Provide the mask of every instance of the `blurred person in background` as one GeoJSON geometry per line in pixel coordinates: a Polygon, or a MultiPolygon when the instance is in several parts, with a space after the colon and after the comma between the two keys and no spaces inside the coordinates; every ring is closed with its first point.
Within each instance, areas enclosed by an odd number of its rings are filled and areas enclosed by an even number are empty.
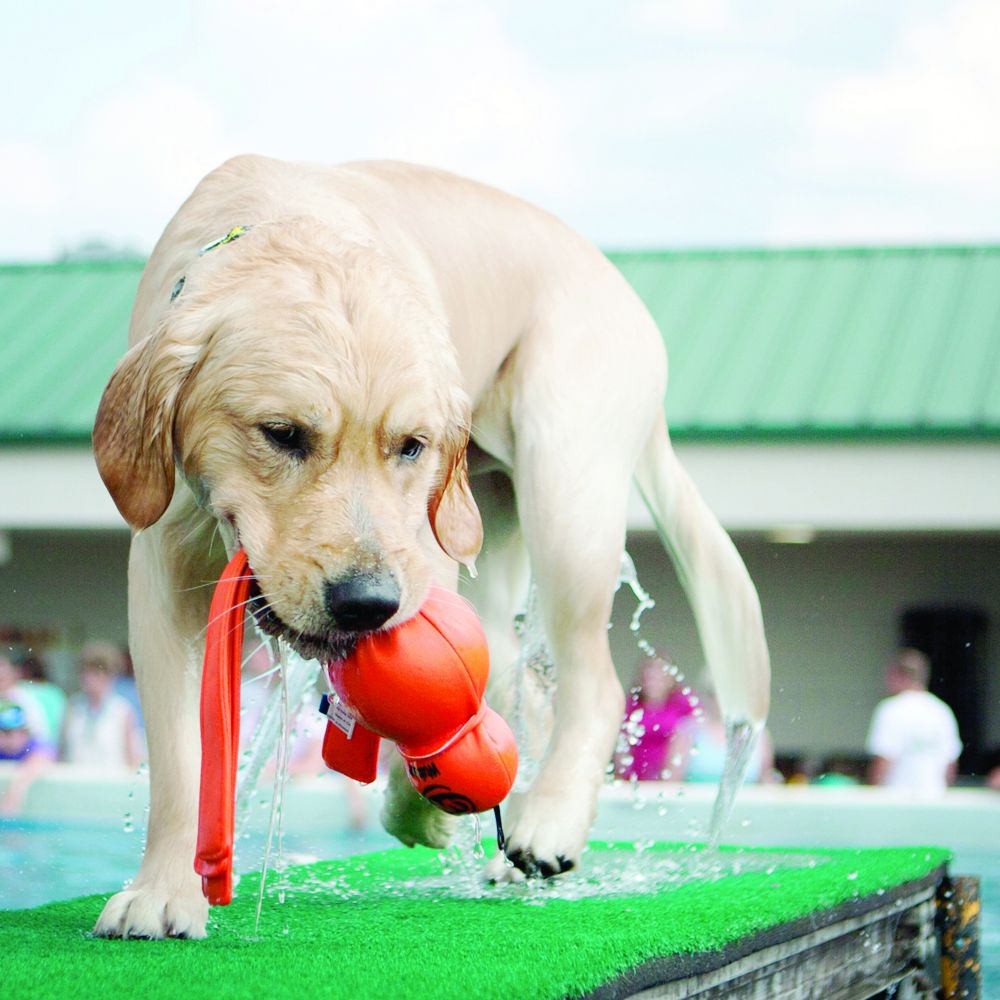
{"type": "Polygon", "coordinates": [[[70,698],[63,726],[62,758],[69,763],[93,764],[103,767],[136,768],[143,757],[142,741],[135,713],[129,701],[114,690],[115,681],[122,669],[123,657],[120,649],[110,643],[96,642],[85,645],[80,654],[79,682],[80,690],[70,698]]]}
{"type": "MultiPolygon", "coordinates": [[[[722,776],[726,755],[726,731],[725,724],[711,677],[704,671],[697,689],[702,711],[697,718],[693,715],[683,720],[671,741],[670,755],[676,761],[675,778],[690,782],[718,782],[722,776]]],[[[773,743],[769,732],[765,727],[758,737],[744,779],[747,784],[781,782],[781,775],[775,769],[773,743]]]]}
{"type": "Polygon", "coordinates": [[[16,767],[7,786],[0,799],[0,816],[7,817],[16,815],[21,811],[31,784],[54,760],[54,749],[36,738],[29,729],[23,707],[11,701],[0,700],[0,762],[14,762],[16,767]]]}
{"type": "Polygon", "coordinates": [[[676,677],[676,670],[667,660],[657,657],[647,657],[640,664],[637,687],[628,698],[623,726],[623,735],[629,744],[628,748],[616,754],[615,776],[642,781],[667,779],[671,776],[668,754],[672,738],[679,724],[694,712],[698,701],[683,690],[676,677]]]}
{"type": "Polygon", "coordinates": [[[984,783],[986,787],[1000,791],[1000,745],[991,748],[993,749],[987,754],[983,769],[984,775],[984,783]]]}
{"type": "Polygon", "coordinates": [[[45,714],[50,743],[54,746],[62,729],[62,725],[68,699],[63,689],[49,680],[47,665],[42,657],[31,651],[19,659],[18,665],[24,685],[40,704],[45,714]]]}
{"type": "Polygon", "coordinates": [[[955,779],[958,758],[962,748],[955,717],[948,705],[927,690],[930,677],[930,661],[926,655],[915,649],[901,649],[887,666],[884,685],[890,696],[879,702],[873,714],[866,743],[866,750],[873,758],[869,768],[869,782],[919,796],[941,795],[955,779]]]}
{"type": "Polygon", "coordinates": [[[59,732],[50,730],[46,713],[37,696],[23,680],[21,670],[15,657],[10,652],[0,652],[0,700],[13,703],[22,709],[26,727],[33,739],[46,746],[54,749],[59,732]]]}

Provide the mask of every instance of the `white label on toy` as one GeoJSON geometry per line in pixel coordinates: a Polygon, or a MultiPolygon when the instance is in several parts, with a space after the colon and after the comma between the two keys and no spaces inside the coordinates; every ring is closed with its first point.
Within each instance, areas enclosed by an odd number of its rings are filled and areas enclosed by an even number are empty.
{"type": "Polygon", "coordinates": [[[340,700],[331,702],[328,712],[328,717],[332,723],[346,735],[349,740],[352,737],[356,721],[346,706],[340,700]]]}

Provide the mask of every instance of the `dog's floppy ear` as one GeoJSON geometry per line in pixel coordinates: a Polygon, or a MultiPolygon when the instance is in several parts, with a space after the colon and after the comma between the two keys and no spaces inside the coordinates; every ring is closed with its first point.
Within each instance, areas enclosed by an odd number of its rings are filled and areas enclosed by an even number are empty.
{"type": "Polygon", "coordinates": [[[467,460],[467,449],[469,437],[469,403],[463,392],[454,394],[454,409],[462,415],[450,423],[444,447],[441,474],[428,502],[428,509],[430,524],[438,544],[448,556],[472,570],[483,541],[482,521],[470,487],[467,460]]]}
{"type": "Polygon", "coordinates": [[[146,528],[159,520],[170,502],[175,487],[173,425],[178,395],[200,352],[200,348],[173,336],[164,326],[131,348],[115,369],[105,390],[98,410],[93,433],[93,446],[99,472],[120,513],[134,529],[146,528]]]}

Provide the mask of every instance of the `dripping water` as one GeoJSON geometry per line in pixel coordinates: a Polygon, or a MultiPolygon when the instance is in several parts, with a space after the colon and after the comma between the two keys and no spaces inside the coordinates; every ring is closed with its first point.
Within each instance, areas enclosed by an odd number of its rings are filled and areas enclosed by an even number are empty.
{"type": "MultiPolygon", "coordinates": [[[[713,806],[708,835],[709,848],[718,848],[725,827],[731,815],[737,793],[742,786],[763,726],[743,720],[726,718],[725,722],[726,730],[726,748],[723,770],[713,806]]],[[[645,656],[661,659],[654,647],[641,633],[641,616],[655,606],[655,602],[640,583],[633,560],[625,551],[622,560],[622,567],[616,591],[625,585],[632,591],[637,603],[630,622],[630,631],[636,636],[636,645],[645,656]]],[[[619,752],[627,755],[631,747],[635,746],[643,733],[640,711],[630,716],[623,727],[619,742],[619,752]]],[[[684,683],[684,675],[674,664],[668,663],[666,669],[679,685],[684,683]]],[[[639,809],[645,804],[641,796],[638,782],[633,782],[634,805],[639,809]]],[[[705,714],[696,697],[692,697],[694,719],[701,719],[705,714]]],[[[666,809],[660,808],[661,816],[666,809]]]]}
{"type": "Polygon", "coordinates": [[[708,839],[709,847],[714,849],[719,846],[723,830],[731,815],[736,796],[744,781],[762,726],[745,721],[726,719],[726,751],[720,783],[713,806],[708,839]]]}
{"type": "MultiPolygon", "coordinates": [[[[284,896],[284,853],[283,834],[284,798],[290,762],[292,726],[301,709],[315,708],[313,695],[316,679],[321,668],[317,661],[305,660],[288,647],[282,640],[265,639],[263,645],[270,649],[273,667],[261,674],[241,683],[241,705],[248,700],[242,695],[251,684],[268,684],[273,675],[277,674],[278,682],[268,696],[246,750],[242,752],[238,769],[235,802],[234,842],[239,843],[249,823],[254,797],[262,772],[273,754],[276,758],[256,914],[256,924],[258,929],[272,853],[275,859],[274,868],[278,874],[278,900],[284,896]]],[[[244,659],[244,664],[261,649],[260,645],[244,659]]]]}

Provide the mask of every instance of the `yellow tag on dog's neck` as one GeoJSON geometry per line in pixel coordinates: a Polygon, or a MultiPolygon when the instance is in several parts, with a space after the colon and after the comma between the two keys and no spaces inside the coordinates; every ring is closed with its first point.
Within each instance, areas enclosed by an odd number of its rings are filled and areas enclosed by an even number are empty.
{"type": "MultiPolygon", "coordinates": [[[[249,231],[252,226],[236,225],[224,236],[203,246],[198,252],[199,257],[218,247],[232,242],[249,231]]],[[[170,303],[174,302],[178,297],[183,289],[186,281],[186,276],[182,275],[175,284],[170,295],[170,303]]]]}
{"type": "Polygon", "coordinates": [[[226,235],[206,245],[199,250],[199,255],[202,255],[220,246],[232,242],[250,230],[250,226],[237,225],[230,230],[226,235]]]}

